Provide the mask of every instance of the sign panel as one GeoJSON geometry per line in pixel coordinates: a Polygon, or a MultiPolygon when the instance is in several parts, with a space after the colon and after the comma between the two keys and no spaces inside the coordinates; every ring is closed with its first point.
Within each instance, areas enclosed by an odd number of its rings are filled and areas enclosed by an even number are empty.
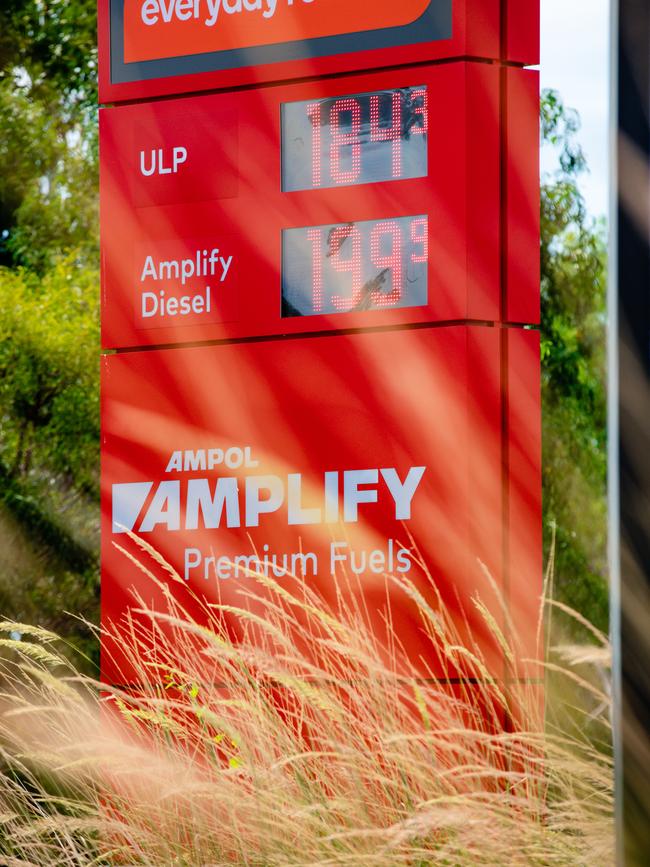
{"type": "Polygon", "coordinates": [[[506,76],[507,119],[497,69],[488,65],[460,63],[370,74],[358,77],[104,109],[100,113],[103,346],[110,348],[425,322],[471,320],[533,322],[539,317],[539,210],[537,140],[537,73],[513,69],[506,76]],[[504,243],[516,251],[502,272],[500,245],[504,243]],[[498,201],[505,179],[509,206],[504,213],[498,201]]]}
{"type": "MultiPolygon", "coordinates": [[[[131,586],[154,605],[165,604],[157,588],[114,547],[114,541],[144,558],[124,530],[136,532],[175,568],[182,581],[165,583],[188,605],[192,604],[184,585],[201,599],[242,605],[255,583],[250,571],[260,571],[290,588],[297,573],[325,599],[334,600],[337,585],[363,597],[378,635],[389,599],[396,631],[414,662],[427,644],[413,606],[387,576],[405,576],[435,605],[438,595],[457,613],[460,632],[467,617],[496,676],[503,677],[503,660],[470,600],[474,592],[495,603],[482,563],[517,612],[516,621],[532,641],[540,593],[539,450],[539,408],[537,335],[518,331],[511,353],[523,380],[512,384],[516,398],[510,405],[502,369],[503,347],[498,329],[458,327],[431,330],[399,331],[133,353],[105,357],[103,364],[104,408],[102,486],[103,562],[103,622],[117,621],[132,602],[131,586]],[[507,586],[508,564],[503,561],[504,506],[512,500],[509,534],[526,545],[516,586],[507,586]],[[502,470],[506,444],[513,457],[525,446],[530,463],[502,470]],[[509,440],[502,434],[503,410],[511,409],[509,440]]],[[[121,681],[130,679],[106,654],[103,677],[121,681]]],[[[437,678],[459,676],[428,655],[425,663],[437,678]]]]}
{"type": "Polygon", "coordinates": [[[345,0],[99,0],[100,72],[100,102],[110,102],[275,81],[284,81],[327,74],[363,70],[441,59],[473,57],[527,64],[538,63],[539,7],[537,0],[410,0],[399,3],[379,0],[371,4],[345,0]]]}
{"type": "Polygon", "coordinates": [[[103,345],[110,348],[425,322],[499,319],[503,292],[517,299],[507,317],[512,321],[534,321],[538,313],[538,194],[537,151],[527,146],[536,140],[537,74],[531,71],[509,70],[511,125],[501,122],[499,72],[489,65],[461,63],[377,73],[363,76],[100,110],[103,345]],[[511,203],[505,221],[499,204],[504,144],[516,135],[527,147],[514,149],[505,166],[511,203]],[[516,230],[517,260],[502,280],[500,242],[516,230]]]}

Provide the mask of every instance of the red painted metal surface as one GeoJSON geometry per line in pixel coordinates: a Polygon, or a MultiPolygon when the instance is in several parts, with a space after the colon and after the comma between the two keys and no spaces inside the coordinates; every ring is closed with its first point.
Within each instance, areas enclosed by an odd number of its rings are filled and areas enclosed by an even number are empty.
{"type": "Polygon", "coordinates": [[[534,626],[530,618],[540,615],[539,604],[535,605],[541,594],[542,546],[541,414],[540,410],[541,376],[538,332],[519,328],[509,328],[504,331],[504,361],[508,379],[504,419],[505,449],[504,455],[508,468],[506,515],[505,520],[507,590],[506,595],[516,623],[528,624],[519,630],[520,658],[518,674],[543,679],[543,674],[539,666],[526,664],[520,660],[539,659],[543,648],[539,632],[540,618],[534,626]],[[536,590],[531,595],[531,586],[536,590]]]}
{"type": "Polygon", "coordinates": [[[507,215],[506,262],[506,308],[504,317],[508,322],[523,323],[538,323],[540,315],[540,252],[539,247],[540,225],[539,163],[539,73],[529,70],[509,69],[506,74],[507,111],[506,116],[506,175],[505,210],[507,215]]]}
{"type": "Polygon", "coordinates": [[[512,63],[531,66],[539,64],[540,60],[540,0],[507,0],[505,7],[505,14],[502,20],[502,36],[507,44],[504,53],[506,59],[512,63]]]}

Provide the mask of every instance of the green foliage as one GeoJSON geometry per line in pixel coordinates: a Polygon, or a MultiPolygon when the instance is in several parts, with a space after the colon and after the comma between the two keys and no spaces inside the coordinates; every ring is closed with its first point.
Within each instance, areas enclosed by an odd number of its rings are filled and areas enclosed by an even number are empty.
{"type": "Polygon", "coordinates": [[[87,632],[62,612],[71,611],[98,620],[99,368],[99,296],[97,202],[96,0],[4,0],[0,6],[0,178],[0,612],[55,628],[92,656],[97,646],[87,632]]]}
{"type": "Polygon", "coordinates": [[[52,102],[59,100],[72,107],[81,102],[88,104],[95,102],[97,57],[96,42],[96,3],[89,0],[4,0],[0,9],[0,62],[3,68],[13,65],[24,65],[32,77],[36,88],[36,98],[52,102]]]}
{"type": "Polygon", "coordinates": [[[541,112],[543,140],[558,150],[559,168],[553,176],[544,179],[542,188],[541,247],[544,531],[547,551],[556,525],[556,595],[602,628],[607,627],[608,599],[606,580],[606,405],[604,385],[605,367],[606,288],[606,239],[603,225],[589,218],[576,181],[585,167],[584,157],[574,138],[580,126],[576,113],[565,109],[556,91],[544,92],[541,112]]]}
{"type": "Polygon", "coordinates": [[[98,591],[97,524],[99,441],[99,413],[98,384],[99,346],[98,275],[95,269],[83,267],[70,255],[58,263],[41,278],[29,270],[0,269],[0,519],[4,524],[7,563],[0,577],[0,610],[61,630],[89,652],[94,644],[72,620],[65,623],[61,612],[69,609],[96,620],[98,591]],[[19,552],[26,547],[30,555],[20,558],[19,552]]]}
{"type": "Polygon", "coordinates": [[[0,408],[3,420],[3,436],[0,445],[0,457],[14,474],[27,475],[35,462],[58,474],[80,489],[93,492],[97,487],[95,467],[97,459],[99,423],[99,403],[97,389],[99,358],[97,271],[76,266],[72,257],[62,260],[41,279],[26,270],[0,269],[0,408]]]}
{"type": "MultiPolygon", "coordinates": [[[[542,95],[540,106],[540,117],[541,137],[543,142],[558,149],[559,174],[566,177],[575,176],[586,170],[586,161],[581,148],[575,138],[580,128],[580,120],[577,111],[566,108],[558,92],[547,88],[542,95]]],[[[576,199],[581,198],[577,194],[576,199]]]]}
{"type": "Polygon", "coordinates": [[[42,273],[67,251],[74,249],[89,263],[97,258],[97,175],[95,3],[88,0],[4,0],[0,9],[0,158],[4,167],[0,183],[0,264],[26,265],[42,273]]]}

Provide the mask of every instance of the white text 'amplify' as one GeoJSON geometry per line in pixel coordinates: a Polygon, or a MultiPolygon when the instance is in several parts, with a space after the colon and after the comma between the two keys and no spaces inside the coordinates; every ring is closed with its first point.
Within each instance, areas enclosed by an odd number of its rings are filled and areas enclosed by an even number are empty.
{"type": "Polygon", "coordinates": [[[396,520],[410,520],[412,500],[425,471],[425,467],[411,467],[402,481],[395,468],[325,472],[321,506],[306,507],[303,502],[301,473],[290,474],[284,479],[275,475],[248,476],[240,480],[236,477],[222,477],[215,479],[165,480],[158,483],[152,496],[154,481],[112,485],[112,527],[115,534],[127,530],[148,533],[160,527],[171,531],[260,526],[260,516],[276,513],[285,508],[288,525],[301,525],[359,521],[359,504],[379,502],[379,497],[390,499],[396,520]],[[380,487],[380,476],[385,484],[380,487]]]}

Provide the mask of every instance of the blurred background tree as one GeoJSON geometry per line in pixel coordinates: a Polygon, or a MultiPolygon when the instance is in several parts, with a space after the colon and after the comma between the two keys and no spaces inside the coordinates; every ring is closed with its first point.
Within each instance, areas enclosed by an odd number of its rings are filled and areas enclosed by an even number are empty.
{"type": "Polygon", "coordinates": [[[64,612],[80,614],[92,621],[98,620],[99,428],[98,385],[99,330],[96,61],[95,3],[84,0],[3,0],[0,9],[0,184],[0,614],[54,628],[96,662],[96,644],[87,629],[64,612]]]}
{"type": "Polygon", "coordinates": [[[97,258],[97,206],[96,3],[85,0],[3,0],[0,9],[0,153],[3,169],[0,179],[0,264],[14,266],[22,264],[41,270],[51,265],[58,255],[74,248],[90,262],[97,258]]]}
{"type": "Polygon", "coordinates": [[[580,124],[577,113],[565,108],[557,91],[545,91],[541,107],[542,141],[557,152],[557,170],[542,180],[541,245],[543,459],[544,537],[547,557],[555,528],[555,596],[586,615],[597,626],[607,632],[608,617],[606,465],[606,399],[605,395],[607,243],[605,223],[588,216],[578,185],[579,175],[588,169],[577,139],[580,124]]]}
{"type": "MultiPolygon", "coordinates": [[[[95,0],[3,0],[0,10],[0,288],[0,614],[55,629],[96,661],[96,646],[90,634],[68,612],[98,619],[99,313],[95,0]]],[[[544,179],[542,190],[542,331],[544,432],[544,529],[547,554],[553,526],[557,527],[556,594],[604,628],[607,618],[605,555],[605,402],[604,398],[605,258],[604,227],[588,216],[577,183],[586,164],[577,143],[578,115],[565,109],[557,93],[546,92],[542,101],[542,139],[557,152],[557,172],[544,179]]]]}

